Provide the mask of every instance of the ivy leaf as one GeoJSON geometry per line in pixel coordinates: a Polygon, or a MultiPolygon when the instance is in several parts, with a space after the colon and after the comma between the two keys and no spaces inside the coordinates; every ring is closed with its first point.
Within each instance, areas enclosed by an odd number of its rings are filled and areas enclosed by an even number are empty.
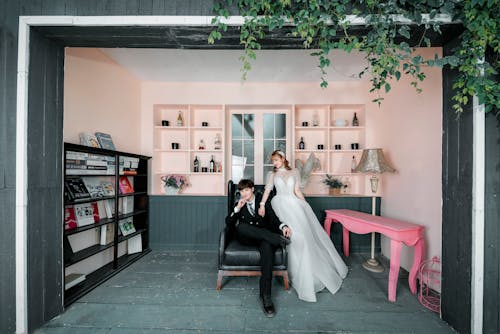
{"type": "Polygon", "coordinates": [[[398,29],[398,33],[404,37],[408,39],[410,39],[410,30],[408,26],[404,25],[398,29]]]}
{"type": "Polygon", "coordinates": [[[389,83],[386,83],[385,86],[385,92],[388,93],[391,89],[391,87],[389,83]]]}

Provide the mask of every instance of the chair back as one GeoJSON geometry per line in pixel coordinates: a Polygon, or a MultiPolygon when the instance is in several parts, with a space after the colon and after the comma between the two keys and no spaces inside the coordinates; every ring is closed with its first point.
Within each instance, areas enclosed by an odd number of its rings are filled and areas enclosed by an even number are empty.
{"type": "MultiPolygon", "coordinates": [[[[228,193],[227,191],[228,197],[228,214],[230,214],[233,210],[233,209],[237,202],[240,198],[240,193],[236,184],[231,180],[228,183],[228,193]]],[[[265,190],[265,185],[256,185],[258,184],[254,185],[254,194],[263,194],[265,190]]],[[[267,201],[270,201],[272,198],[276,193],[275,189],[273,188],[271,192],[267,201]]]]}

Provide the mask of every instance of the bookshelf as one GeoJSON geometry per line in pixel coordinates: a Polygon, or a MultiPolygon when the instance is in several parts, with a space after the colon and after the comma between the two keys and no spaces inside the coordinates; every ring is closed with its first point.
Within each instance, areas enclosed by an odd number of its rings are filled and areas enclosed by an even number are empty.
{"type": "Polygon", "coordinates": [[[303,192],[308,195],[317,195],[328,194],[328,187],[321,182],[327,174],[341,177],[348,185],[346,195],[361,195],[365,193],[365,176],[361,174],[351,173],[351,164],[353,156],[358,163],[362,152],[366,145],[365,136],[366,123],[365,108],[364,104],[312,104],[308,105],[294,105],[294,129],[293,133],[294,159],[301,159],[304,163],[312,152],[321,162],[322,169],[312,173],[309,182],[303,192]],[[359,122],[359,126],[351,126],[355,112],[359,122]],[[302,137],[306,145],[304,149],[298,149],[302,137]],[[357,143],[358,147],[353,149],[351,144],[357,143]],[[345,120],[347,124],[340,124],[339,120],[345,120]],[[317,145],[323,145],[322,149],[317,145]]]}
{"type": "Polygon", "coordinates": [[[153,176],[152,195],[165,195],[160,177],[170,174],[181,174],[187,177],[191,185],[183,189],[181,195],[223,195],[225,190],[225,174],[226,168],[224,158],[225,128],[224,105],[158,104],[154,106],[154,125],[153,176]],[[193,163],[196,157],[199,162],[199,171],[195,173],[193,163]],[[214,172],[209,170],[209,163],[213,156],[215,164],[214,172]],[[220,147],[215,147],[215,137],[220,139],[220,147]],[[179,112],[182,116],[182,124],[178,124],[179,112]],[[199,145],[203,139],[204,149],[199,145]],[[167,121],[168,125],[164,125],[167,121]]]}
{"type": "Polygon", "coordinates": [[[63,247],[64,253],[63,264],[66,281],[63,291],[65,307],[69,305],[94,288],[150,251],[149,245],[148,206],[148,161],[151,157],[129,153],[64,143],[64,183],[65,187],[64,202],[64,219],[62,231],[64,243],[63,247]],[[131,193],[121,193],[120,182],[125,177],[133,189],[131,193]],[[131,228],[128,234],[122,234],[123,225],[131,228]]]}

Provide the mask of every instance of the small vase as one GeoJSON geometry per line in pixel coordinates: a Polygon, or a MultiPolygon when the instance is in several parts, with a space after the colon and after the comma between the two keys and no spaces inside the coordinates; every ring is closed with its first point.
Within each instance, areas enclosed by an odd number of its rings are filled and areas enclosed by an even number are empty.
{"type": "Polygon", "coordinates": [[[340,190],[342,189],[338,188],[329,188],[329,195],[331,195],[335,196],[340,195],[340,190]]]}
{"type": "Polygon", "coordinates": [[[178,194],[179,190],[178,188],[168,186],[164,186],[164,190],[165,194],[170,195],[174,195],[178,194]]]}

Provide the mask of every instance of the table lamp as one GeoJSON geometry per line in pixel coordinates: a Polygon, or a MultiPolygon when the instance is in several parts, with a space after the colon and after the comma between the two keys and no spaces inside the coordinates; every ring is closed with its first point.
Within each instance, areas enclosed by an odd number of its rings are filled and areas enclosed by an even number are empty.
{"type": "MultiPolygon", "coordinates": [[[[382,149],[378,148],[371,149],[363,149],[361,160],[353,172],[367,173],[371,173],[372,175],[370,179],[372,194],[372,215],[376,215],[376,195],[378,188],[379,180],[377,175],[386,172],[395,172],[396,170],[390,166],[388,162],[385,159],[382,149]]],[[[372,232],[371,245],[371,257],[361,265],[366,269],[373,272],[383,272],[384,269],[375,257],[374,253],[375,251],[375,232],[372,232]]]]}

